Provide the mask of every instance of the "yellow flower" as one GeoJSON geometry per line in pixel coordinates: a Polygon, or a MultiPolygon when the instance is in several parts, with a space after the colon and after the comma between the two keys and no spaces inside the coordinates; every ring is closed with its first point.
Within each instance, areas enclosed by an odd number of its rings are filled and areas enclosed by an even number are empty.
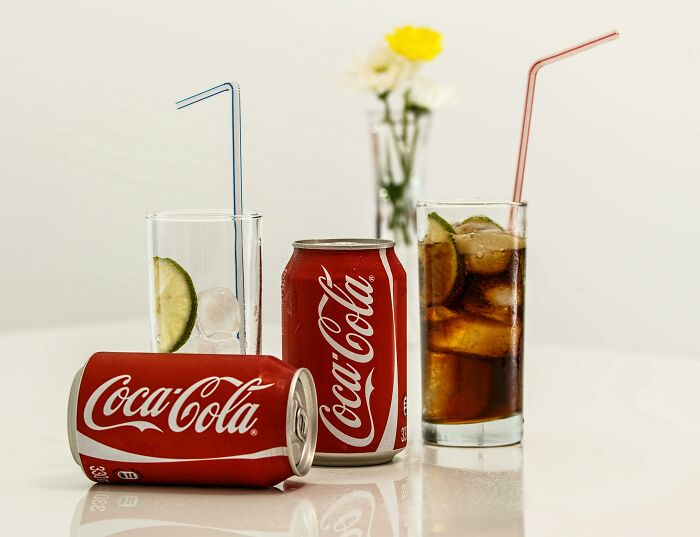
{"type": "Polygon", "coordinates": [[[396,29],[393,33],[386,35],[386,39],[393,51],[402,56],[413,61],[431,61],[442,51],[442,34],[429,28],[421,27],[414,27],[409,25],[396,29]]]}

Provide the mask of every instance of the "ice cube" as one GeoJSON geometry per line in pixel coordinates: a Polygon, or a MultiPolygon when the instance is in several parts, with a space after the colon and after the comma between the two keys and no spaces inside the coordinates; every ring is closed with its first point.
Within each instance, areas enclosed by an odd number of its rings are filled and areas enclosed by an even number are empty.
{"type": "Polygon", "coordinates": [[[486,278],[473,275],[467,282],[461,302],[462,308],[466,312],[492,319],[511,325],[516,322],[518,309],[522,306],[523,296],[523,288],[505,277],[491,278],[486,278]]]}
{"type": "Polygon", "coordinates": [[[506,282],[495,282],[494,284],[486,287],[483,292],[484,299],[490,304],[496,307],[508,308],[514,311],[521,304],[523,299],[522,286],[514,286],[506,282]]]}
{"type": "Polygon", "coordinates": [[[201,337],[196,330],[193,330],[190,336],[187,341],[177,352],[182,353],[197,353],[198,342],[201,340],[201,337]]]}
{"type": "Polygon", "coordinates": [[[485,275],[492,275],[500,273],[507,269],[515,250],[524,248],[524,239],[509,234],[502,231],[489,229],[482,231],[454,235],[454,240],[458,253],[464,256],[467,272],[485,275]]]}
{"type": "Polygon", "coordinates": [[[432,323],[445,321],[449,319],[453,319],[459,315],[458,313],[446,307],[442,306],[436,306],[432,307],[426,308],[425,313],[425,319],[428,323],[432,323]]]}
{"type": "Polygon", "coordinates": [[[431,350],[439,352],[453,352],[473,354],[489,357],[501,357],[517,352],[520,336],[522,331],[520,322],[510,325],[469,313],[450,316],[444,321],[429,323],[427,327],[428,345],[431,350]]]}
{"type": "Polygon", "coordinates": [[[458,392],[458,384],[457,380],[458,366],[454,356],[443,353],[438,353],[427,351],[424,361],[423,390],[423,412],[425,420],[439,420],[450,414],[450,403],[458,392]]]}
{"type": "Polygon", "coordinates": [[[238,302],[232,290],[222,287],[215,287],[198,292],[197,321],[197,330],[204,340],[211,342],[220,342],[236,339],[240,326],[240,310],[238,302]]]}
{"type": "Polygon", "coordinates": [[[506,325],[512,325],[514,322],[516,317],[510,309],[506,307],[496,307],[481,300],[467,295],[462,298],[462,307],[465,312],[490,319],[506,325]]]}
{"type": "Polygon", "coordinates": [[[424,395],[424,418],[429,421],[454,422],[463,422],[481,416],[488,407],[492,380],[491,366],[486,360],[462,355],[434,352],[428,352],[425,360],[424,395]]]}
{"type": "Polygon", "coordinates": [[[240,343],[238,339],[231,339],[223,341],[215,341],[199,338],[196,347],[198,354],[241,354],[240,347],[240,343]]]}

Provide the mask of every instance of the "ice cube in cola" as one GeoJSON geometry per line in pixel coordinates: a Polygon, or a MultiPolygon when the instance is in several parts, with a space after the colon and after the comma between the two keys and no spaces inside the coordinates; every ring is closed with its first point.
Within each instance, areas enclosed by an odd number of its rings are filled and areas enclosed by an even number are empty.
{"type": "Polygon", "coordinates": [[[522,366],[525,239],[509,233],[489,218],[481,216],[471,217],[462,222],[450,223],[435,212],[428,215],[428,231],[419,246],[419,265],[420,269],[423,371],[423,421],[438,424],[467,424],[507,418],[522,413],[522,366]]]}

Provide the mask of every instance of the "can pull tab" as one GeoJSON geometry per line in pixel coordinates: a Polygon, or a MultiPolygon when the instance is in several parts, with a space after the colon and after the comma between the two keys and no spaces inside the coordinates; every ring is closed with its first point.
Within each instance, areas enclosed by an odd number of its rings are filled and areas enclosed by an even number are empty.
{"type": "Polygon", "coordinates": [[[303,442],[305,442],[307,437],[308,423],[308,417],[303,407],[301,406],[296,409],[294,421],[294,431],[297,438],[303,442]]]}

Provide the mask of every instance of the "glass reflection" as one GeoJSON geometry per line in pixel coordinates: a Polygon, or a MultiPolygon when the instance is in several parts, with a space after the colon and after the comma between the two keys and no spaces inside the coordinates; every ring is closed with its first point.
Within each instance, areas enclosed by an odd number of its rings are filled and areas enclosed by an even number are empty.
{"type": "Polygon", "coordinates": [[[70,536],[92,537],[125,536],[133,537],[184,536],[201,536],[231,534],[243,535],[311,537],[320,536],[380,536],[401,537],[406,535],[405,509],[406,495],[406,472],[404,464],[394,464],[381,467],[344,469],[314,468],[304,479],[287,481],[276,488],[262,490],[127,486],[97,484],[90,488],[76,507],[70,536]]]}
{"type": "Polygon", "coordinates": [[[417,491],[421,499],[421,535],[427,536],[458,535],[466,537],[477,536],[522,537],[524,533],[523,500],[523,461],[521,445],[495,448],[458,448],[423,446],[421,454],[421,464],[417,467],[419,478],[417,491]]]}

